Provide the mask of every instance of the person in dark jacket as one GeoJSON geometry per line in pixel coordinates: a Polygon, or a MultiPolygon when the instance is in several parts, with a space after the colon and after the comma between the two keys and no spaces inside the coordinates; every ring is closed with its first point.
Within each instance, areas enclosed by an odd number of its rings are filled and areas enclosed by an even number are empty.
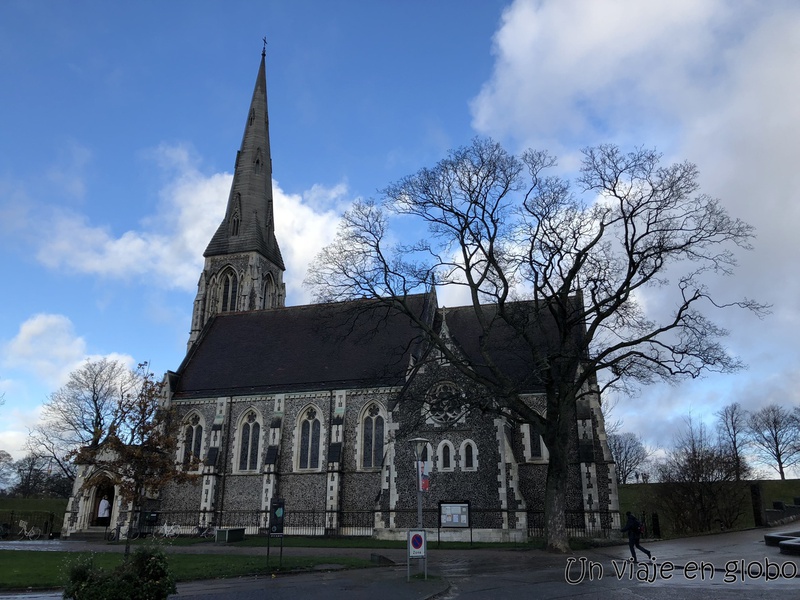
{"type": "Polygon", "coordinates": [[[623,532],[627,532],[629,546],[632,557],[634,563],[638,562],[635,548],[637,548],[643,552],[648,556],[648,559],[652,558],[651,552],[640,545],[640,530],[641,524],[629,511],[626,513],[627,521],[625,525],[621,530],[623,532]]]}

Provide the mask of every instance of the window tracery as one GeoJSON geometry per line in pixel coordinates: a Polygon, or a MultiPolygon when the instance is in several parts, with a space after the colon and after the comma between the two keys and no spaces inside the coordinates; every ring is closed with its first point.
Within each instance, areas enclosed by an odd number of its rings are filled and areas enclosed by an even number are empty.
{"type": "Polygon", "coordinates": [[[428,392],[426,396],[426,400],[428,413],[431,420],[438,424],[444,425],[451,424],[459,420],[465,414],[464,394],[456,385],[450,382],[440,382],[433,386],[428,392]]]}
{"type": "Polygon", "coordinates": [[[298,467],[301,469],[318,469],[320,464],[321,423],[317,415],[316,409],[312,407],[307,409],[303,414],[302,420],[300,424],[300,438],[298,467]]]}
{"type": "Polygon", "coordinates": [[[384,443],[384,419],[378,405],[373,403],[367,409],[362,419],[361,430],[362,435],[361,440],[362,453],[361,460],[362,468],[371,468],[380,467],[383,461],[384,443]]]}
{"type": "Polygon", "coordinates": [[[257,415],[255,411],[251,409],[246,414],[240,426],[239,449],[239,457],[238,470],[243,471],[252,471],[258,469],[258,464],[260,444],[260,434],[261,426],[257,415]]]}

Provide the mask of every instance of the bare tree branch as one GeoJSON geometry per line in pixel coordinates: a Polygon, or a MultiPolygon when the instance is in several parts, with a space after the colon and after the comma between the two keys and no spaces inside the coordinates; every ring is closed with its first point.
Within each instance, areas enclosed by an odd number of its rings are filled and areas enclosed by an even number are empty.
{"type": "Polygon", "coordinates": [[[541,432],[550,454],[546,500],[549,549],[567,549],[563,515],[568,461],[566,443],[579,398],[605,389],[698,377],[707,372],[733,372],[744,365],[720,343],[727,332],[707,318],[705,310],[740,308],[762,317],[769,308],[752,300],[720,300],[712,297],[703,280],[710,274],[731,275],[736,264],[733,251],[750,249],[753,227],[727,215],[720,202],[698,192],[698,169],[689,162],[664,165],[659,153],[640,147],[626,154],[612,144],[584,149],[580,174],[574,180],[547,174],[557,163],[547,152],[530,150],[516,158],[491,140],[477,138],[468,146],[454,150],[433,168],[424,169],[385,188],[382,203],[359,202],[344,214],[336,240],[321,252],[305,280],[319,302],[370,297],[411,318],[433,353],[484,390],[477,405],[509,419],[533,424],[541,432]],[[436,287],[466,289],[475,323],[477,354],[466,359],[430,320],[423,319],[407,302],[409,295],[436,287]],[[497,358],[498,332],[510,331],[526,350],[532,377],[523,383],[511,376],[497,358]],[[543,417],[522,398],[523,388],[535,382],[547,397],[543,417]],[[394,222],[425,230],[418,241],[392,242],[394,222]],[[642,297],[656,290],[673,306],[666,315],[648,311],[642,297]]]}

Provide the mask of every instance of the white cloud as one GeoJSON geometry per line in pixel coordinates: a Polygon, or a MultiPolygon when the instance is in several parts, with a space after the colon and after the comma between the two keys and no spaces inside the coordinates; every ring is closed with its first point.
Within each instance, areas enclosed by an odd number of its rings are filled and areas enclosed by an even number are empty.
{"type": "MultiPolygon", "coordinates": [[[[70,373],[87,360],[97,360],[103,357],[120,361],[130,367],[134,366],[133,358],[128,355],[113,352],[105,355],[87,354],[87,345],[85,340],[75,332],[74,325],[67,316],[56,314],[36,314],[22,323],[16,335],[2,347],[2,362],[5,367],[18,371],[32,374],[51,388],[55,389],[66,382],[70,373]]],[[[3,383],[13,388],[13,379],[3,383]]]]}
{"type": "Polygon", "coordinates": [[[512,135],[525,144],[553,143],[557,139],[568,144],[587,137],[591,143],[628,138],[626,133],[667,129],[688,110],[700,109],[710,97],[724,97],[729,71],[734,67],[729,50],[758,15],[758,5],[739,2],[735,11],[719,0],[687,0],[643,2],[631,0],[537,2],[533,0],[518,0],[505,11],[502,24],[495,36],[496,67],[492,77],[473,103],[474,126],[481,132],[501,136],[512,135]]]}
{"type": "Polygon", "coordinates": [[[302,194],[287,194],[273,181],[276,230],[276,235],[283,255],[286,268],[284,283],[286,284],[288,298],[286,303],[292,305],[311,302],[311,292],[302,285],[309,265],[321,249],[332,241],[336,233],[339,215],[351,201],[346,184],[341,183],[329,188],[321,185],[316,185],[302,194]]]}
{"type": "Polygon", "coordinates": [[[66,377],[75,365],[79,363],[86,355],[86,344],[84,339],[75,333],[73,324],[66,316],[55,314],[37,314],[22,323],[16,336],[3,346],[3,362],[5,366],[34,374],[39,378],[56,387],[65,381],[66,377]]]}
{"type": "MultiPolygon", "coordinates": [[[[202,254],[224,215],[232,177],[228,172],[204,176],[196,167],[197,160],[186,147],[162,145],[152,154],[162,168],[171,172],[169,183],[161,190],[158,212],[142,220],[142,226],[115,237],[107,228],[89,222],[84,215],[63,211],[57,214],[51,228],[51,235],[41,241],[37,254],[38,259],[50,269],[63,269],[115,279],[144,281],[155,287],[193,291],[203,266],[202,254]]],[[[348,200],[346,184],[340,183],[330,187],[316,185],[301,195],[285,193],[274,183],[274,205],[277,235],[286,263],[290,297],[295,301],[307,301],[307,295],[300,285],[310,262],[322,246],[333,238],[337,216],[348,200]]]]}
{"type": "Polygon", "coordinates": [[[153,153],[163,167],[174,170],[174,177],[161,193],[161,202],[158,214],[145,219],[141,229],[127,231],[116,237],[104,227],[89,223],[85,216],[63,211],[57,214],[51,228],[51,235],[42,241],[36,257],[51,270],[63,268],[76,272],[126,280],[131,278],[144,279],[159,287],[191,290],[196,284],[198,274],[202,266],[202,252],[219,222],[220,205],[224,208],[232,176],[225,174],[204,176],[198,171],[188,149],[178,146],[162,146],[153,153]]]}
{"type": "Polygon", "coordinates": [[[38,406],[32,410],[18,410],[20,409],[7,410],[3,416],[3,429],[0,429],[0,450],[8,451],[14,460],[18,460],[24,457],[26,453],[25,449],[25,445],[28,439],[28,433],[36,424],[39,418],[42,406],[38,406]]]}
{"type": "MultiPolygon", "coordinates": [[[[740,263],[734,277],[709,279],[716,297],[723,302],[749,297],[774,304],[772,316],[760,321],[736,310],[714,311],[708,315],[732,332],[726,344],[751,367],[746,371],[673,386],[659,385],[643,390],[641,398],[623,398],[617,415],[625,420],[624,427],[664,444],[687,412],[710,419],[724,405],[737,400],[754,409],[773,399],[786,406],[795,406],[799,399],[780,383],[796,380],[795,366],[800,360],[795,340],[800,319],[800,277],[795,258],[800,252],[800,240],[795,231],[800,218],[800,171],[796,167],[796,141],[800,136],[800,81],[795,74],[800,48],[800,5],[794,2],[723,2],[719,0],[642,1],[517,0],[507,9],[495,38],[496,61],[493,75],[473,102],[473,124],[478,131],[519,147],[544,147],[561,156],[562,165],[574,166],[575,151],[583,146],[604,142],[659,147],[670,160],[688,160],[698,164],[702,191],[719,198],[730,214],[756,226],[755,251],[737,253],[740,263]]],[[[643,296],[655,307],[667,298],[652,294],[643,296]]]]}
{"type": "Polygon", "coordinates": [[[136,363],[130,355],[113,352],[102,355],[87,353],[87,344],[84,338],[78,335],[71,320],[66,316],[58,314],[37,314],[23,322],[14,337],[0,346],[0,362],[4,369],[4,377],[0,382],[0,394],[5,394],[5,404],[0,407],[0,448],[9,452],[16,459],[22,458],[28,433],[36,424],[39,418],[42,403],[50,393],[66,383],[70,373],[88,360],[94,361],[103,358],[119,361],[132,369],[136,363]]]}

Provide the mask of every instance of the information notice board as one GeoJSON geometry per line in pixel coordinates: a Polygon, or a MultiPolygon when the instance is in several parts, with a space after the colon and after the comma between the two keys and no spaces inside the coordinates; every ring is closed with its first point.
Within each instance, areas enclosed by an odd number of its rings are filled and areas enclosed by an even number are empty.
{"type": "Polygon", "coordinates": [[[440,527],[445,528],[449,527],[454,528],[469,528],[469,502],[440,502],[440,527]]]}

